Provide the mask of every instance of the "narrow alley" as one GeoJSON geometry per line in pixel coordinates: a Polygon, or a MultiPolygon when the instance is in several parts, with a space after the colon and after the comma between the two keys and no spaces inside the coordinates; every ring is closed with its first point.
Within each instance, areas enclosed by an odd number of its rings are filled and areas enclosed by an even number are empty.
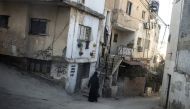
{"type": "Polygon", "coordinates": [[[3,64],[0,64],[0,73],[4,76],[0,76],[0,109],[77,109],[117,109],[161,109],[157,107],[159,104],[159,98],[157,97],[143,98],[139,97],[135,98],[122,98],[118,100],[112,99],[106,99],[100,98],[100,100],[96,103],[89,103],[85,97],[77,96],[72,95],[74,96],[67,95],[65,91],[59,87],[55,86],[54,85],[50,83],[44,82],[44,80],[34,78],[34,77],[26,75],[12,67],[9,67],[3,64]]]}

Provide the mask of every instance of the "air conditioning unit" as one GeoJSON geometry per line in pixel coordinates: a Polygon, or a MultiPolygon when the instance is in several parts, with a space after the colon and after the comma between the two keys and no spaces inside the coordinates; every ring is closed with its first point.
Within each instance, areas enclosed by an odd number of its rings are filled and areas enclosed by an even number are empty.
{"type": "Polygon", "coordinates": [[[144,23],[144,29],[150,29],[150,23],[144,23]]]}
{"type": "Polygon", "coordinates": [[[143,52],[143,47],[139,46],[138,45],[137,51],[139,52],[143,52]]]}

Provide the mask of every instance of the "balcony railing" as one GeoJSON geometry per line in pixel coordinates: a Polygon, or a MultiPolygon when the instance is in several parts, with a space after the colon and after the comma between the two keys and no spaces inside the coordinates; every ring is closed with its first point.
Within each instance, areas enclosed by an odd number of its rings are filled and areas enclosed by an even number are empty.
{"type": "Polygon", "coordinates": [[[123,45],[120,45],[118,48],[118,55],[124,57],[132,57],[132,55],[133,49],[123,45]]]}

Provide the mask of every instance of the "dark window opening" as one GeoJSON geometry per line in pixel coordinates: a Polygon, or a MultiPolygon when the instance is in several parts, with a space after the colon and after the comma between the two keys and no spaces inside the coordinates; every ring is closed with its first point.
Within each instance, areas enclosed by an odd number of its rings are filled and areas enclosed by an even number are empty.
{"type": "Polygon", "coordinates": [[[131,15],[132,7],[132,2],[128,1],[127,4],[127,8],[126,13],[129,15],[131,15]]]}
{"type": "Polygon", "coordinates": [[[168,42],[170,42],[171,38],[171,33],[168,38],[168,42]]]}
{"type": "Polygon", "coordinates": [[[142,38],[138,38],[137,42],[137,46],[141,46],[142,44],[142,38]]]}
{"type": "Polygon", "coordinates": [[[146,12],[144,11],[142,11],[142,19],[145,19],[146,15],[146,12]]]}
{"type": "Polygon", "coordinates": [[[79,0],[79,3],[84,4],[85,2],[85,0],[79,0]]]}
{"type": "Polygon", "coordinates": [[[5,15],[0,15],[0,27],[3,28],[8,28],[8,24],[9,16],[5,15]]]}
{"type": "Polygon", "coordinates": [[[145,42],[145,49],[149,49],[150,47],[150,40],[146,39],[145,42]]]}
{"type": "Polygon", "coordinates": [[[47,24],[48,20],[46,19],[31,18],[30,25],[30,29],[29,33],[33,35],[47,35],[47,24]]]}
{"type": "Polygon", "coordinates": [[[114,37],[113,42],[117,42],[118,40],[118,34],[114,34],[114,37]]]}

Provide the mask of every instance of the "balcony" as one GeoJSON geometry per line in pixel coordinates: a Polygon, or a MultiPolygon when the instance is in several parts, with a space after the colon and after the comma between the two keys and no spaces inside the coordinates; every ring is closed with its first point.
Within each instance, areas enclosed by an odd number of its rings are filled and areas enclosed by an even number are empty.
{"type": "Polygon", "coordinates": [[[125,60],[130,60],[132,57],[133,49],[128,47],[129,46],[120,45],[119,47],[118,45],[117,52],[118,54],[117,55],[125,58],[125,60]]]}
{"type": "Polygon", "coordinates": [[[118,9],[114,9],[113,14],[113,18],[112,16],[113,20],[112,18],[113,27],[120,30],[127,31],[133,31],[133,32],[137,31],[139,27],[138,28],[139,24],[139,20],[136,19],[128,15],[123,11],[118,9]]]}

